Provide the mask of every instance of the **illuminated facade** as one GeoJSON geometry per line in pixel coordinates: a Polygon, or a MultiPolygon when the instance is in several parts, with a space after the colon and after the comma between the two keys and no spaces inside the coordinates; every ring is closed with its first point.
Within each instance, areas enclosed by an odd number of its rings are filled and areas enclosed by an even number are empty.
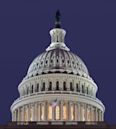
{"type": "Polygon", "coordinates": [[[56,18],[55,27],[50,31],[51,39],[51,43],[48,47],[45,52],[36,57],[29,67],[27,74],[18,87],[19,92],[20,96],[17,100],[15,100],[11,107],[12,117],[12,121],[62,121],[68,121],[72,122],[77,121],[104,121],[104,116],[105,108],[101,101],[96,97],[96,95],[98,88],[96,84],[90,76],[88,72],[87,68],[82,60],[78,56],[71,52],[69,48],[65,45],[65,38],[66,30],[62,29],[60,23],[59,14],[57,11],[56,18]]]}

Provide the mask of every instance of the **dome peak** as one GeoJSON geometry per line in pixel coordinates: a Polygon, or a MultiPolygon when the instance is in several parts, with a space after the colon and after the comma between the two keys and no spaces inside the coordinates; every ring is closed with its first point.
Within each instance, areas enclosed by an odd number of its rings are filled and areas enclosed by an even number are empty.
{"type": "Polygon", "coordinates": [[[60,19],[61,15],[59,10],[57,10],[55,18],[55,28],[61,28],[61,23],[60,19]]]}
{"type": "Polygon", "coordinates": [[[61,28],[60,15],[61,17],[59,9],[56,13],[55,19],[56,18],[55,24],[55,28],[54,28],[50,30],[51,42],[50,46],[47,46],[49,47],[45,50],[47,51],[58,48],[63,49],[67,51],[71,51],[70,50],[66,45],[65,43],[65,39],[66,31],[65,30],[61,28]]]}

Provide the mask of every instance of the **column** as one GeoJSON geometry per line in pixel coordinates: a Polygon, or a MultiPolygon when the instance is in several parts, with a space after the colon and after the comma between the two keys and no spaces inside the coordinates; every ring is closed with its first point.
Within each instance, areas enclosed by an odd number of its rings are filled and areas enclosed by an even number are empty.
{"type": "Polygon", "coordinates": [[[104,113],[102,111],[102,121],[104,121],[104,113]]]}
{"type": "Polygon", "coordinates": [[[22,112],[21,110],[22,114],[21,112],[22,120],[20,121],[26,121],[24,120],[25,116],[25,111],[24,106],[21,108],[22,112]]]}
{"type": "Polygon", "coordinates": [[[87,112],[87,108],[88,108],[87,104],[84,104],[85,114],[85,121],[89,121],[87,119],[87,114],[88,116],[87,112]]]}
{"type": "Polygon", "coordinates": [[[60,107],[60,111],[61,121],[63,121],[63,102],[61,101],[60,107]]]}
{"type": "Polygon", "coordinates": [[[16,121],[17,112],[17,108],[14,112],[14,117],[13,121],[16,121]]]}
{"type": "Polygon", "coordinates": [[[80,121],[80,103],[77,103],[77,120],[80,121]]]}
{"type": "Polygon", "coordinates": [[[30,120],[31,114],[30,116],[31,112],[31,105],[29,103],[28,108],[28,121],[32,121],[30,120]]]}
{"type": "Polygon", "coordinates": [[[34,104],[31,105],[32,111],[32,121],[34,121],[34,104]]]}
{"type": "Polygon", "coordinates": [[[16,120],[20,121],[20,108],[18,108],[18,119],[16,120]]]}
{"type": "Polygon", "coordinates": [[[69,122],[71,119],[71,112],[70,108],[71,110],[71,105],[69,101],[68,108],[68,114],[69,118],[68,116],[69,122]]]}
{"type": "Polygon", "coordinates": [[[69,106],[68,101],[64,102],[66,103],[66,111],[67,113],[66,120],[69,120],[69,108],[70,110],[69,106]]]}
{"type": "Polygon", "coordinates": [[[55,107],[53,107],[52,110],[52,121],[56,120],[55,119],[55,107]]]}
{"type": "Polygon", "coordinates": [[[12,114],[12,121],[15,121],[15,111],[13,111],[12,114]]]}
{"type": "Polygon", "coordinates": [[[101,121],[101,111],[99,109],[99,121],[101,121]]]}
{"type": "Polygon", "coordinates": [[[35,103],[34,108],[35,112],[34,110],[34,120],[37,121],[37,115],[38,115],[37,111],[38,107],[37,108],[37,103],[35,103]]]}
{"type": "Polygon", "coordinates": [[[47,104],[47,100],[44,104],[44,111],[45,109],[44,114],[44,120],[47,120],[47,107],[48,109],[47,104]]]}
{"type": "Polygon", "coordinates": [[[29,121],[29,116],[28,111],[29,113],[28,109],[29,111],[28,105],[25,106],[26,114],[27,116],[26,121],[29,121]]]}
{"type": "Polygon", "coordinates": [[[96,111],[95,116],[96,116],[95,120],[98,121],[98,115],[97,108],[95,108],[95,113],[96,111]]]}
{"type": "Polygon", "coordinates": [[[91,107],[91,111],[92,121],[94,121],[93,111],[93,107],[91,107]]]}
{"type": "Polygon", "coordinates": [[[37,120],[40,121],[40,103],[38,103],[37,106],[37,120]]]}
{"type": "Polygon", "coordinates": [[[74,106],[75,110],[75,121],[77,121],[78,112],[77,111],[77,104],[74,104],[75,108],[74,106]]]}
{"type": "Polygon", "coordinates": [[[82,104],[80,102],[80,121],[82,121],[82,104]]]}

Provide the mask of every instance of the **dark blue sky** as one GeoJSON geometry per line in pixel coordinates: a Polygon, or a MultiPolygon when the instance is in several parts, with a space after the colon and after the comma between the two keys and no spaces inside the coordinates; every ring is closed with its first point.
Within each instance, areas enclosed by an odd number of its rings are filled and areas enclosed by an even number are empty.
{"type": "Polygon", "coordinates": [[[11,121],[10,107],[13,101],[19,96],[18,91],[18,85],[26,74],[29,65],[36,56],[45,50],[45,49],[50,43],[49,30],[54,27],[54,16],[57,9],[61,10],[62,16],[62,27],[66,29],[67,33],[66,38],[66,43],[71,49],[75,53],[81,57],[87,66],[89,70],[90,74],[98,85],[99,89],[97,96],[101,99],[104,104],[106,108],[105,117],[105,121],[112,123],[116,123],[116,60],[116,2],[111,0],[48,0],[27,0],[16,2],[18,1],[11,1],[1,0],[0,3],[0,123],[5,123],[11,121]]]}

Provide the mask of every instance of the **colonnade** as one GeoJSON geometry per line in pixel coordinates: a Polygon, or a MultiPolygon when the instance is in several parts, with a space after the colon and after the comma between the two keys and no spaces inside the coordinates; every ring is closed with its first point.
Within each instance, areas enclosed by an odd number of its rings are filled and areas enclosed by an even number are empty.
{"type": "Polygon", "coordinates": [[[47,102],[40,102],[27,105],[25,105],[14,110],[12,114],[12,121],[103,121],[103,112],[99,109],[90,105],[83,103],[76,103],[67,101],[49,102],[45,101],[47,102]]]}

